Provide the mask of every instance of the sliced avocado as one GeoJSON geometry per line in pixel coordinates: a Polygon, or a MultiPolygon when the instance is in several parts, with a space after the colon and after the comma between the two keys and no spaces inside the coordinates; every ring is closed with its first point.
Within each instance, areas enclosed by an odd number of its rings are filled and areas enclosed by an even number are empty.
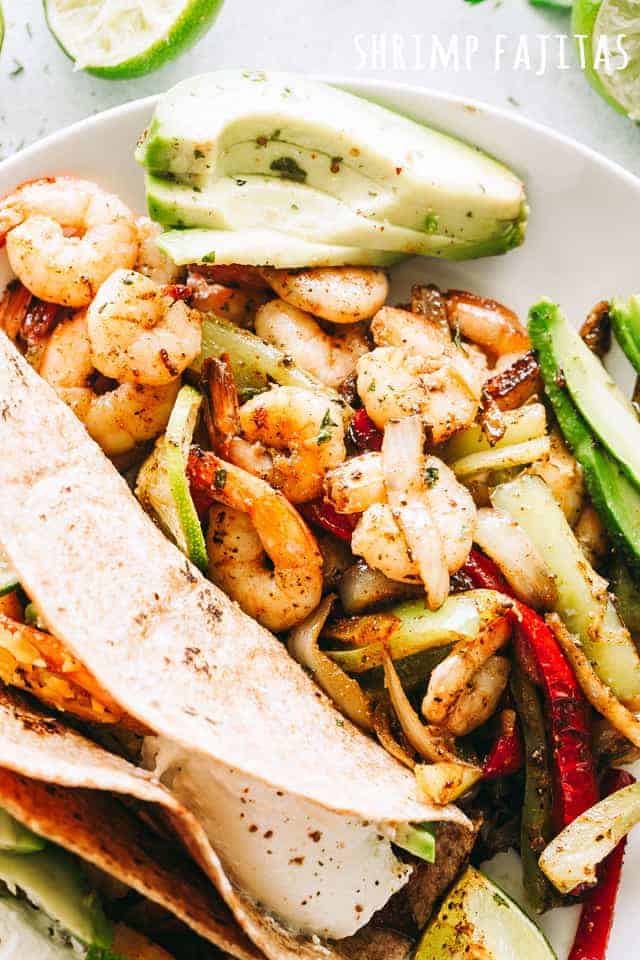
{"type": "Polygon", "coordinates": [[[0,807],[0,851],[5,851],[23,854],[27,854],[43,850],[47,842],[41,837],[35,834],[0,807]]]}
{"type": "Polygon", "coordinates": [[[359,215],[413,230],[469,242],[463,253],[468,257],[507,251],[523,241],[528,215],[523,185],[515,174],[480,150],[346,92],[296,75],[228,70],[204,75],[182,82],[161,98],[146,136],[138,148],[137,158],[152,174],[204,189],[224,177],[243,178],[248,175],[262,175],[303,184],[344,202],[359,215]]]}
{"type": "Polygon", "coordinates": [[[614,333],[619,344],[636,371],[640,374],[640,295],[632,295],[627,302],[617,298],[612,301],[609,312],[614,333]]]}
{"type": "Polygon", "coordinates": [[[113,938],[113,930],[96,895],[87,884],[78,861],[71,855],[60,848],[49,846],[42,851],[28,855],[0,851],[0,879],[11,888],[20,888],[31,902],[75,938],[87,944],[109,948],[113,938]]]}
{"type": "Polygon", "coordinates": [[[303,240],[310,238],[319,243],[354,246],[402,253],[450,257],[465,254],[469,245],[484,239],[487,223],[473,220],[473,229],[463,238],[441,234],[436,227],[432,232],[414,230],[383,220],[371,219],[353,211],[345,202],[317,189],[292,181],[263,176],[245,175],[241,178],[224,177],[203,189],[148,174],[146,178],[147,205],[150,216],[165,227],[204,228],[220,230],[275,229],[303,240]]]}
{"type": "Polygon", "coordinates": [[[78,954],[73,944],[55,936],[56,931],[51,929],[51,921],[40,910],[36,910],[23,900],[19,900],[11,896],[0,896],[0,943],[3,960],[78,960],[78,954]]]}
{"type": "Polygon", "coordinates": [[[472,957],[481,957],[486,960],[557,960],[556,955],[541,931],[513,900],[475,868],[469,867],[454,887],[446,896],[438,913],[424,932],[414,956],[414,960],[468,960],[472,957]]]}
{"type": "Polygon", "coordinates": [[[409,825],[400,825],[391,839],[394,844],[415,856],[429,863],[434,863],[436,858],[436,836],[428,823],[409,825]]]}
{"type": "Polygon", "coordinates": [[[546,394],[550,401],[564,437],[582,468],[589,494],[615,545],[622,553],[636,574],[640,576],[640,492],[622,471],[617,461],[600,446],[592,434],[588,424],[574,403],[558,372],[563,369],[562,359],[556,352],[556,346],[549,321],[557,308],[550,309],[550,305],[543,303],[531,309],[529,320],[529,332],[537,354],[546,394]]]}
{"type": "Polygon", "coordinates": [[[625,397],[599,360],[590,350],[556,304],[545,299],[531,309],[529,323],[532,336],[536,336],[538,330],[546,332],[556,365],[555,379],[567,388],[576,406],[600,441],[617,461],[632,483],[640,487],[640,423],[631,402],[625,397]]]}
{"type": "Polygon", "coordinates": [[[238,231],[195,229],[171,230],[159,236],[158,247],[178,265],[194,263],[207,263],[226,264],[241,263],[247,265],[297,268],[342,265],[358,265],[389,266],[403,259],[403,254],[380,251],[348,246],[315,243],[274,230],[252,229],[238,231]]]}

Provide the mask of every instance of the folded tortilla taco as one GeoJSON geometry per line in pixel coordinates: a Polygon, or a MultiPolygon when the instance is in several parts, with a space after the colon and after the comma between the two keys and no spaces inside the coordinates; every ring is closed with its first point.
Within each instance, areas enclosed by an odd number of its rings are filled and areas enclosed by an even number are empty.
{"type": "Polygon", "coordinates": [[[341,716],[276,638],[249,618],[179,553],[142,511],[124,481],[72,413],[28,365],[4,336],[0,336],[0,446],[11,453],[0,458],[0,545],[68,667],[68,676],[92,705],[96,700],[112,719],[147,735],[142,749],[145,762],[199,822],[216,855],[188,842],[248,937],[270,958],[317,957],[355,948],[347,941],[411,881],[412,869],[393,844],[406,825],[452,823],[466,831],[470,822],[455,806],[435,807],[420,800],[412,774],[341,716]]]}
{"type": "Polygon", "coordinates": [[[142,898],[166,910],[199,936],[243,960],[257,960],[259,953],[242,933],[204,875],[177,840],[178,831],[189,845],[201,841],[205,860],[209,849],[192,817],[150,776],[78,735],[13,691],[0,690],[0,937],[3,958],[34,956],[47,960],[72,956],[106,960],[168,960],[169,954],[127,925],[126,914],[139,907],[142,898]],[[139,813],[123,802],[135,800],[139,813]],[[175,827],[176,842],[171,839],[170,827],[175,827]]]}

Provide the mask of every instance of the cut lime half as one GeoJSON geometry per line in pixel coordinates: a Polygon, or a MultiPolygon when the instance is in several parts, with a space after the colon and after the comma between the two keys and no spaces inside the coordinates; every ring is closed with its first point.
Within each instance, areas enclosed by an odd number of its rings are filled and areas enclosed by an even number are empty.
{"type": "Polygon", "coordinates": [[[633,120],[640,122],[640,0],[577,0],[574,4],[572,30],[574,35],[587,37],[585,42],[585,73],[594,87],[610,104],[633,120]]]}
{"type": "Polygon", "coordinates": [[[43,0],[49,28],[65,53],[75,62],[76,68],[107,79],[128,79],[146,74],[160,67],[186,49],[202,36],[212,26],[223,0],[43,0]]]}

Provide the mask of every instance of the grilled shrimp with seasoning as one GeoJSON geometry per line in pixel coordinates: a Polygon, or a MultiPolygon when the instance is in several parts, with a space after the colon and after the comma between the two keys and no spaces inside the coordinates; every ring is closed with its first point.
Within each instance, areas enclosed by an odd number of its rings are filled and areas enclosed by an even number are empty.
{"type": "Polygon", "coordinates": [[[318,381],[332,387],[337,387],[354,373],[358,359],[370,351],[369,343],[362,325],[340,326],[337,331],[327,332],[312,315],[279,299],[273,299],[258,309],[255,321],[255,332],[264,340],[277,346],[282,352],[291,357],[297,366],[313,375],[318,381]]]}
{"type": "Polygon", "coordinates": [[[71,177],[49,177],[25,183],[0,201],[0,244],[5,241],[11,268],[27,289],[42,300],[74,308],[87,307],[102,284],[115,270],[132,268],[139,254],[139,238],[133,214],[119,198],[104,191],[94,183],[71,177]]]}
{"type": "Polygon", "coordinates": [[[189,475],[192,487],[205,493],[218,502],[210,508],[207,541],[210,578],[250,615],[267,628],[277,632],[291,628],[304,620],[320,603],[323,585],[323,561],[315,539],[298,512],[281,493],[259,478],[211,453],[193,450],[189,460],[189,475]]]}
{"type": "Polygon", "coordinates": [[[88,330],[94,367],[104,375],[122,382],[130,382],[153,386],[165,385],[179,377],[199,353],[202,339],[201,315],[172,294],[172,287],[161,286],[142,274],[129,270],[116,270],[100,288],[87,313],[88,330]]]}
{"type": "Polygon", "coordinates": [[[282,300],[312,315],[337,324],[352,324],[371,318],[386,301],[389,288],[386,275],[382,270],[363,267],[328,267],[293,271],[269,268],[262,269],[260,273],[269,285],[282,300]]]}
{"type": "Polygon", "coordinates": [[[479,408],[485,374],[480,363],[454,344],[439,324],[397,308],[383,308],[372,322],[372,333],[378,346],[371,352],[360,358],[357,364],[357,391],[369,416],[380,429],[390,421],[418,414],[428,428],[433,442],[437,444],[473,422],[479,408]]]}
{"type": "Polygon", "coordinates": [[[58,324],[45,346],[39,369],[40,375],[53,387],[64,402],[68,404],[106,454],[112,456],[128,452],[139,443],[157,437],[166,427],[180,384],[178,379],[160,386],[146,386],[131,382],[113,385],[109,384],[104,392],[98,393],[95,387],[97,375],[93,360],[85,310],[79,312],[58,324]]]}
{"type": "Polygon", "coordinates": [[[278,489],[291,503],[303,503],[318,497],[321,493],[326,472],[344,461],[346,455],[343,413],[340,404],[319,393],[296,387],[278,386],[256,396],[239,407],[232,375],[223,362],[214,361],[209,364],[212,405],[217,447],[229,460],[278,489]]]}
{"type": "Polygon", "coordinates": [[[419,417],[387,425],[382,454],[370,453],[354,458],[327,474],[325,490],[329,500],[341,513],[362,513],[352,537],[352,552],[363,557],[369,566],[379,570],[391,579],[406,582],[423,581],[434,608],[442,604],[449,590],[449,576],[464,564],[471,548],[475,525],[476,511],[471,495],[456,479],[451,470],[435,456],[423,456],[422,446],[424,439],[419,417]],[[408,524],[421,523],[421,528],[410,533],[408,524]]]}

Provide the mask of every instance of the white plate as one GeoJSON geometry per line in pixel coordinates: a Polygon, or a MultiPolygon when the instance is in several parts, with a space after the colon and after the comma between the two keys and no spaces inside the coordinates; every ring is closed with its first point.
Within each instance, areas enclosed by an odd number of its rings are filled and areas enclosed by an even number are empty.
{"type": "MultiPolygon", "coordinates": [[[[422,280],[470,290],[502,300],[524,315],[531,304],[545,294],[560,303],[576,323],[581,321],[590,307],[599,299],[636,292],[640,286],[640,180],[588,149],[545,128],[498,109],[414,87],[370,81],[341,81],[347,88],[474,143],[514,168],[525,179],[532,211],[526,245],[506,256],[454,264],[432,260],[413,260],[396,269],[394,276],[394,298],[405,299],[410,281],[422,280]]],[[[96,180],[119,195],[141,213],[145,209],[142,173],[133,160],[134,143],[150,119],[156,98],[148,98],[92,117],[44,140],[0,165],[0,196],[22,180],[46,174],[70,173],[96,180]]],[[[640,837],[630,844],[608,960],[625,960],[636,953],[640,925],[635,914],[640,893],[640,837]]],[[[563,959],[573,936],[574,911],[557,911],[544,921],[563,959]]],[[[0,285],[8,276],[6,260],[0,260],[0,285]]]]}

